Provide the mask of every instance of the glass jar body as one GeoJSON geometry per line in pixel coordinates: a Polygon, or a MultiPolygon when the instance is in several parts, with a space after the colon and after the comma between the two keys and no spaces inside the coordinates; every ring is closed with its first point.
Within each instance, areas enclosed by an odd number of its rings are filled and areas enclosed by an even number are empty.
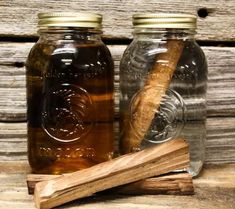
{"type": "Polygon", "coordinates": [[[207,63],[203,52],[194,40],[191,32],[186,30],[174,30],[164,31],[147,31],[135,33],[133,41],[124,52],[120,65],[120,152],[125,153],[141,149],[156,144],[162,143],[167,140],[172,140],[181,137],[185,138],[189,142],[190,154],[190,165],[189,172],[195,176],[200,172],[205,158],[206,120],[206,100],[207,78],[207,63]],[[138,138],[139,135],[140,143],[131,143],[132,138],[138,138]],[[175,49],[176,42],[182,49],[180,52],[175,49]],[[176,62],[175,61],[178,52],[180,53],[176,62]],[[171,76],[168,71],[172,72],[171,76]]]}
{"type": "Polygon", "coordinates": [[[112,58],[108,49],[101,40],[99,33],[85,29],[70,29],[59,28],[51,29],[41,32],[39,40],[31,50],[26,63],[27,79],[27,103],[28,107],[27,111],[28,127],[28,157],[33,173],[61,174],[74,171],[89,167],[95,164],[111,159],[113,154],[113,117],[114,113],[113,94],[114,89],[113,84],[114,71],[112,58]]]}

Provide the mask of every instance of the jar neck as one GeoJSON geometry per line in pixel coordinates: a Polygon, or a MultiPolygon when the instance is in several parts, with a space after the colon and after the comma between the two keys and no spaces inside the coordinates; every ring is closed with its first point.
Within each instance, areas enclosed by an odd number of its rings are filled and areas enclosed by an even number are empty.
{"type": "Polygon", "coordinates": [[[190,39],[194,39],[195,37],[196,32],[195,29],[178,29],[169,28],[171,29],[165,28],[134,28],[134,30],[133,34],[134,38],[142,39],[181,39],[185,40],[190,39]]]}
{"type": "Polygon", "coordinates": [[[85,40],[92,41],[101,41],[101,36],[102,32],[100,29],[88,28],[68,27],[47,27],[43,28],[39,28],[38,33],[40,36],[39,41],[48,40],[52,41],[61,40],[82,40],[87,41],[85,40]]]}

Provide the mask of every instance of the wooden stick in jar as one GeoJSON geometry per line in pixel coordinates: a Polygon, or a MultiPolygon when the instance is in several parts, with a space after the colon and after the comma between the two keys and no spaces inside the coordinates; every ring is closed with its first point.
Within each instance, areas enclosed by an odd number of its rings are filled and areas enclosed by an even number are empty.
{"type": "MultiPolygon", "coordinates": [[[[183,172],[179,172],[181,173],[169,174],[162,176],[149,178],[128,184],[117,187],[110,190],[106,190],[108,193],[112,192],[116,194],[126,194],[130,195],[145,194],[145,195],[152,194],[163,194],[186,195],[190,195],[194,194],[194,189],[192,180],[192,176],[188,173],[183,172]]],[[[27,175],[27,182],[29,195],[34,193],[35,184],[39,182],[51,180],[62,176],[60,175],[50,175],[34,174],[31,174],[27,175]]]]}
{"type": "Polygon", "coordinates": [[[139,148],[140,144],[151,125],[153,119],[156,112],[159,108],[163,97],[168,89],[173,75],[177,66],[177,64],[184,48],[184,44],[182,40],[168,40],[166,44],[167,51],[158,55],[156,61],[152,70],[146,79],[144,87],[139,91],[140,93],[136,95],[134,103],[132,105],[132,118],[127,119],[124,129],[124,133],[121,141],[120,148],[122,153],[128,153],[134,150],[139,148]]]}
{"type": "Polygon", "coordinates": [[[34,198],[37,208],[42,209],[48,209],[76,199],[89,196],[97,192],[118,186],[126,184],[154,176],[164,174],[177,169],[183,169],[189,166],[189,160],[188,145],[186,141],[182,139],[178,139],[174,140],[171,140],[162,144],[148,148],[139,152],[124,155],[114,159],[91,167],[83,170],[72,173],[69,175],[56,178],[56,179],[40,182],[35,185],[34,198]]]}

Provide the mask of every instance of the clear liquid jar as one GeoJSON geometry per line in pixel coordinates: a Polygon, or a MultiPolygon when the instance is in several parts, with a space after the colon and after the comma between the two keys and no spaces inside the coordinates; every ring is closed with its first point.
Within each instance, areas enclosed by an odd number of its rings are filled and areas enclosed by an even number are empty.
{"type": "Polygon", "coordinates": [[[184,138],[189,142],[190,156],[190,165],[189,172],[194,176],[198,175],[202,167],[205,158],[206,120],[206,100],[207,78],[207,64],[204,53],[194,38],[196,26],[196,16],[188,14],[177,14],[167,13],[165,14],[137,14],[133,16],[134,36],[132,43],[126,49],[121,60],[120,67],[120,151],[122,154],[139,150],[149,146],[161,143],[178,138],[184,138]]]}
{"type": "Polygon", "coordinates": [[[33,173],[59,174],[76,171],[96,164],[111,159],[113,155],[113,141],[114,137],[113,130],[114,103],[113,99],[114,83],[113,85],[114,73],[113,61],[108,49],[101,40],[101,23],[102,19],[101,15],[88,13],[44,13],[39,15],[39,41],[34,45],[29,54],[26,65],[27,75],[27,102],[28,108],[27,112],[28,126],[28,157],[33,173]]]}

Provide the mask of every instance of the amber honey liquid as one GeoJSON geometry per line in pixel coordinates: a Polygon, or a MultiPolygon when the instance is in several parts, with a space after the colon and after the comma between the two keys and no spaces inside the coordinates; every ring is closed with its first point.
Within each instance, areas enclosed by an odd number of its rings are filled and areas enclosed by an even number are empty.
{"type": "Polygon", "coordinates": [[[113,87],[113,62],[109,52],[104,45],[95,43],[87,43],[75,44],[72,42],[63,42],[58,46],[38,44],[32,49],[27,62],[27,91],[28,113],[28,154],[29,162],[34,173],[42,173],[57,174],[70,172],[86,168],[98,163],[111,159],[113,154],[113,87]]]}

